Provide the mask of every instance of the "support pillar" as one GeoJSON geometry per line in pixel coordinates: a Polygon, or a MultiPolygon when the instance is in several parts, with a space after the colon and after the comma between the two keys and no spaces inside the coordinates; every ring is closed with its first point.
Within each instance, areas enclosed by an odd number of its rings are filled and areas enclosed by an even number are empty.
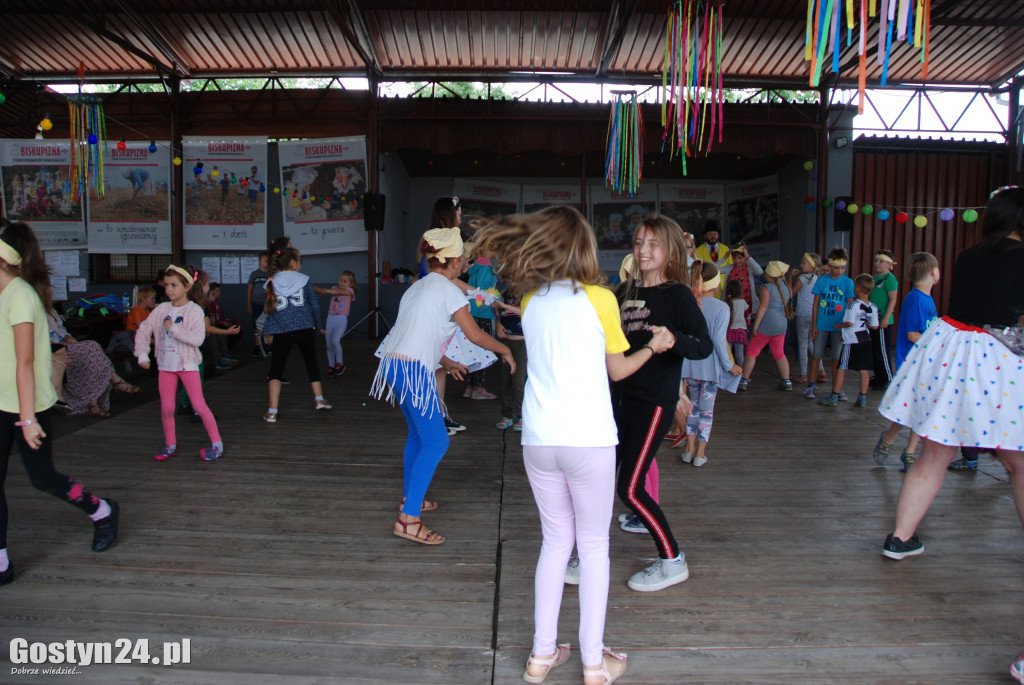
{"type": "MultiPolygon", "coordinates": [[[[171,199],[170,215],[171,219],[171,231],[172,263],[180,265],[183,261],[183,225],[184,221],[183,176],[183,165],[171,165],[170,195],[171,199]]],[[[182,142],[181,111],[181,80],[178,75],[174,74],[167,79],[171,104],[170,142],[172,160],[176,155],[184,160],[182,142]]]]}
{"type": "MultiPolygon", "coordinates": [[[[367,140],[367,189],[373,192],[380,192],[379,179],[379,101],[378,97],[379,83],[377,79],[370,77],[369,82],[370,111],[367,140]]],[[[369,319],[369,335],[371,339],[379,337],[378,325],[379,297],[378,288],[380,280],[380,274],[378,262],[380,231],[370,231],[368,235],[368,304],[371,315],[369,319]]]]}
{"type": "Polygon", "coordinates": [[[818,173],[816,193],[815,230],[815,251],[823,255],[827,252],[826,245],[826,231],[828,211],[823,202],[828,197],[829,141],[829,123],[830,89],[827,85],[821,84],[818,89],[819,94],[817,164],[818,173]]]}
{"type": "Polygon", "coordinates": [[[1012,80],[1009,93],[1008,121],[1006,139],[1008,165],[1007,163],[1006,185],[1020,185],[1022,177],[1022,130],[1024,126],[1024,116],[1021,111],[1021,89],[1024,84],[1024,79],[1019,78],[1012,80]]]}

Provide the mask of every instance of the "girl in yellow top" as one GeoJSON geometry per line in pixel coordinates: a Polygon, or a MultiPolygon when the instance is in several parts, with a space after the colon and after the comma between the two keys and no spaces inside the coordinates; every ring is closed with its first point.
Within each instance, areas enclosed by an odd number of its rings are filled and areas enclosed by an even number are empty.
{"type": "MultiPolygon", "coordinates": [[[[93,550],[99,552],[109,548],[116,540],[119,510],[117,502],[97,498],[77,481],[56,471],[53,464],[52,441],[48,436],[51,422],[51,409],[57,398],[51,382],[51,354],[46,314],[51,298],[48,271],[37,239],[29,227],[22,223],[11,224],[0,218],[0,485],[4,480],[13,443],[17,443],[26,470],[34,487],[64,500],[83,510],[94,523],[93,550]]],[[[13,567],[8,557],[6,535],[8,515],[5,493],[0,486],[0,585],[13,580],[13,567]]]]}

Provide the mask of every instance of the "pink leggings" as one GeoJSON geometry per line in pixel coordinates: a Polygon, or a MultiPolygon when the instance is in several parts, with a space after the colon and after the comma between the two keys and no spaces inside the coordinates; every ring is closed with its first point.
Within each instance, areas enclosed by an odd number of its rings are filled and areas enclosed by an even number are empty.
{"type": "Polygon", "coordinates": [[[558,622],[566,568],[574,543],[578,550],[580,562],[579,605],[579,641],[583,665],[595,666],[602,663],[603,638],[609,586],[609,525],[613,508],[615,481],[615,447],[575,447],[523,446],[525,468],[540,515],[543,538],[535,574],[535,629],[532,653],[539,655],[553,654],[556,650],[558,622]]]}
{"type": "Polygon", "coordinates": [[[205,402],[202,392],[201,380],[198,371],[188,371],[172,372],[160,370],[158,377],[159,390],[161,405],[161,416],[165,439],[165,444],[169,446],[176,445],[176,438],[174,417],[178,379],[180,378],[191,403],[193,409],[201,418],[212,443],[221,441],[215,418],[205,402]]]}
{"type": "Polygon", "coordinates": [[[784,346],[785,342],[785,334],[770,336],[759,333],[756,333],[749,343],[747,351],[747,356],[756,359],[765,346],[768,346],[774,359],[777,360],[785,356],[784,346]]]}

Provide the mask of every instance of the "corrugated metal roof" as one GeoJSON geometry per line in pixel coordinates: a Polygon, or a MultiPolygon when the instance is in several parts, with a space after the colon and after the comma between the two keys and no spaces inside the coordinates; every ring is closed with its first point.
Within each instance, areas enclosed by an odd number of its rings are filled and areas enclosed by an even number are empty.
{"type": "MultiPolygon", "coordinates": [[[[663,61],[667,3],[646,1],[551,0],[377,0],[249,0],[243,4],[218,0],[162,0],[159,4],[130,0],[56,0],[36,6],[21,0],[0,1],[0,22],[6,28],[0,48],[0,71],[8,80],[75,77],[81,63],[88,78],[152,77],[158,73],[155,63],[188,77],[263,75],[273,73],[338,76],[374,73],[383,80],[422,79],[515,79],[513,72],[555,72],[576,79],[649,81],[658,75],[663,61]]],[[[930,84],[998,84],[1024,69],[1024,3],[999,0],[934,0],[930,84]]],[[[724,6],[723,67],[729,86],[776,83],[792,87],[808,79],[803,56],[807,0],[732,0],[724,6]]],[[[889,83],[921,82],[920,51],[902,43],[893,47],[889,83]]],[[[842,78],[846,84],[856,80],[856,46],[844,49],[842,78]]],[[[873,58],[869,60],[869,82],[878,83],[882,69],[873,58]]],[[[868,43],[873,47],[878,30],[872,25],[868,43]]]]}

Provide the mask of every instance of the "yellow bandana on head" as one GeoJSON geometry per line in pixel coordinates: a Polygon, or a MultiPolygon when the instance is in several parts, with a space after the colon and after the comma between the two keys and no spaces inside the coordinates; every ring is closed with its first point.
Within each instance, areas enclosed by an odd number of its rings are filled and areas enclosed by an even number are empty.
{"type": "Polygon", "coordinates": [[[174,265],[169,265],[167,270],[172,270],[183,276],[187,282],[186,287],[187,289],[191,289],[194,284],[195,280],[193,276],[186,270],[178,266],[174,265]]]}
{"type": "Polygon", "coordinates": [[[710,291],[717,290],[721,284],[721,273],[717,273],[711,280],[705,281],[703,283],[703,289],[705,292],[710,291]]]}
{"type": "Polygon", "coordinates": [[[827,262],[832,266],[844,266],[848,264],[848,260],[844,259],[831,259],[827,262]]]}
{"type": "Polygon", "coordinates": [[[804,261],[806,261],[813,266],[815,266],[815,260],[811,257],[810,253],[804,253],[803,258],[804,261]]]}
{"type": "Polygon", "coordinates": [[[622,260],[619,272],[620,281],[624,282],[634,273],[634,257],[632,253],[628,253],[622,260]]]}
{"type": "Polygon", "coordinates": [[[875,254],[875,258],[889,263],[892,265],[895,265],[895,261],[887,255],[882,253],[875,254]]]}
{"type": "Polygon", "coordinates": [[[21,255],[11,246],[2,240],[0,240],[0,259],[2,259],[9,264],[16,266],[20,264],[22,260],[21,255]]]}
{"type": "Polygon", "coordinates": [[[435,258],[443,264],[450,258],[462,257],[464,253],[464,247],[459,228],[433,228],[423,234],[422,239],[428,244],[431,251],[425,253],[428,258],[435,258]]]}

